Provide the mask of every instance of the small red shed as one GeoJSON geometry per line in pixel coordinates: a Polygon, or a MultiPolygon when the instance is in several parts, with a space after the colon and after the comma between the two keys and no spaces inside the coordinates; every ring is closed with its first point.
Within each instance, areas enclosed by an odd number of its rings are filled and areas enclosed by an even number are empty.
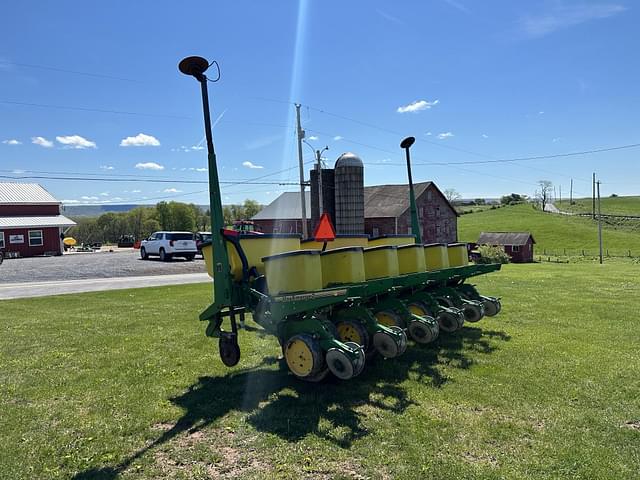
{"type": "Polygon", "coordinates": [[[482,232],[479,237],[477,244],[482,245],[498,246],[503,247],[506,253],[510,256],[513,263],[528,263],[533,262],[534,247],[532,246],[536,243],[531,233],[527,232],[482,232]]]}
{"type": "Polygon", "coordinates": [[[60,212],[61,203],[39,184],[13,183],[0,183],[0,251],[5,257],[16,256],[25,257],[41,255],[61,255],[63,250],[61,234],[76,223],[64,216],[60,212]]]}

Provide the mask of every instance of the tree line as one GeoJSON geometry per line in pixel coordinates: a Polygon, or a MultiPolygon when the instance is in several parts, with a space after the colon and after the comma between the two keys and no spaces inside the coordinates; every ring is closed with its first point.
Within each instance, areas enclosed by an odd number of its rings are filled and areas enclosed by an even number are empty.
{"type": "MultiPolygon", "coordinates": [[[[188,204],[174,201],[168,202],[163,201],[153,206],[139,206],[127,212],[109,212],[96,217],[78,217],[73,220],[78,224],[67,232],[67,236],[73,237],[80,243],[117,243],[122,235],[133,235],[137,241],[146,238],[155,231],[163,230],[174,231],[211,231],[210,211],[192,203],[188,204]]],[[[228,205],[223,207],[224,225],[231,226],[235,220],[247,220],[260,211],[261,207],[255,200],[246,199],[243,205],[228,205]]]]}

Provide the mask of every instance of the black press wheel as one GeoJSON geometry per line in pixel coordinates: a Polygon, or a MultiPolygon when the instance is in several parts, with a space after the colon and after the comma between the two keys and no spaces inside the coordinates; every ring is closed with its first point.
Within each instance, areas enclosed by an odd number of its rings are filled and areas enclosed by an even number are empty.
{"type": "Polygon", "coordinates": [[[484,314],[484,310],[481,304],[468,304],[463,309],[465,321],[471,322],[473,323],[477,322],[483,318],[484,314]]]}
{"type": "Polygon", "coordinates": [[[437,318],[439,329],[445,332],[450,333],[454,332],[459,329],[460,329],[462,325],[459,322],[457,317],[450,312],[444,311],[439,314],[437,318]]]}
{"type": "Polygon", "coordinates": [[[219,340],[219,353],[222,361],[226,366],[231,367],[236,366],[240,359],[240,348],[237,341],[237,336],[234,334],[224,332],[219,340]]]}

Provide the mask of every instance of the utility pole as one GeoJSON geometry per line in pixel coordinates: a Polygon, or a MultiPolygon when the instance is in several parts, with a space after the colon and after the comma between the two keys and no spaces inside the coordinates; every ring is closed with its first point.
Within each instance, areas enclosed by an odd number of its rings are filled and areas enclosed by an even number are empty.
{"type": "Polygon", "coordinates": [[[603,262],[603,251],[602,228],[601,206],[600,201],[600,181],[597,181],[597,188],[598,210],[598,224],[599,246],[599,250],[600,264],[604,263],[603,262]]]}
{"type": "Polygon", "coordinates": [[[321,156],[323,152],[329,149],[326,145],[322,151],[318,150],[315,151],[316,155],[319,187],[319,211],[320,217],[324,213],[323,204],[323,190],[322,175],[322,171],[321,156]]]}
{"type": "Polygon", "coordinates": [[[596,175],[594,171],[593,175],[592,184],[592,219],[595,219],[595,203],[596,191],[595,193],[596,185],[596,175]]]}
{"type": "Polygon", "coordinates": [[[559,185],[559,203],[561,206],[562,202],[562,192],[561,185],[559,185]]]}
{"type": "Polygon", "coordinates": [[[301,104],[296,103],[297,131],[298,156],[299,158],[300,182],[301,201],[302,221],[302,231],[304,240],[308,237],[305,192],[304,173],[302,147],[302,141],[305,136],[305,131],[301,128],[300,111],[301,104]]]}
{"type": "Polygon", "coordinates": [[[571,179],[570,188],[570,204],[568,205],[572,205],[573,203],[572,199],[573,183],[573,179],[571,179]]]}

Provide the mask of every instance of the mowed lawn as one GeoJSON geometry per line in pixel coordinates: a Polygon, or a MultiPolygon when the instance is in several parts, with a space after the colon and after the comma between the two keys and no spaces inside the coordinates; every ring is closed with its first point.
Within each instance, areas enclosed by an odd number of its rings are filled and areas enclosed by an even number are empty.
{"type": "Polygon", "coordinates": [[[218,359],[216,342],[206,338],[197,314],[208,304],[210,285],[157,288],[0,302],[0,479],[90,478],[95,479],[128,478],[390,478],[477,479],[638,478],[640,470],[640,368],[638,308],[640,278],[638,265],[620,263],[607,265],[581,264],[506,265],[503,270],[476,280],[482,292],[503,297],[504,311],[423,348],[412,345],[401,359],[371,362],[361,376],[349,382],[330,381],[316,386],[294,380],[280,365],[276,340],[257,331],[241,331],[242,361],[229,370],[218,359]]]}
{"type": "MultiPolygon", "coordinates": [[[[458,237],[464,242],[476,242],[483,231],[496,232],[522,231],[532,233],[536,242],[534,253],[542,255],[545,250],[560,253],[565,249],[573,255],[584,249],[592,255],[597,254],[599,248],[597,223],[589,218],[545,213],[528,204],[521,204],[459,216],[458,225],[458,237]]],[[[615,228],[607,224],[603,229],[603,246],[613,255],[627,255],[630,249],[634,257],[640,256],[640,233],[630,228],[615,228]]]]}

